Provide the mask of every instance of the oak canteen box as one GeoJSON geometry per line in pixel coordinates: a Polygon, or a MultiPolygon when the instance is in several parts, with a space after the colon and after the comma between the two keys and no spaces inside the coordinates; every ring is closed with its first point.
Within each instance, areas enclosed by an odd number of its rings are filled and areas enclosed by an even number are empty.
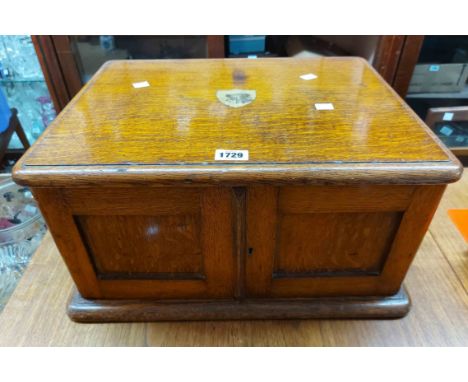
{"type": "Polygon", "coordinates": [[[112,61],[104,65],[15,166],[14,180],[31,188],[77,288],[67,310],[73,320],[85,322],[120,321],[340,317],[401,317],[407,313],[410,300],[401,285],[426,231],[447,183],[458,180],[463,169],[458,161],[365,61],[358,58],[331,58],[309,59],[272,58],[264,59],[112,61]]]}

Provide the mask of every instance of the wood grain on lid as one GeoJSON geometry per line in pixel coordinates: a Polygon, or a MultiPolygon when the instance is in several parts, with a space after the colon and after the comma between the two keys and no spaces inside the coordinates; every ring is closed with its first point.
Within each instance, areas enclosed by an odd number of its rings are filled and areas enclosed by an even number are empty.
{"type": "Polygon", "coordinates": [[[353,58],[325,58],[321,59],[261,59],[126,61],[112,61],[103,68],[48,129],[46,134],[27,156],[26,165],[175,164],[193,164],[214,163],[214,151],[219,148],[249,150],[249,163],[380,162],[447,161],[448,156],[426,131],[422,124],[369,67],[364,60],[353,58]],[[229,107],[220,102],[216,96],[217,91],[232,89],[256,90],[256,98],[252,103],[240,108],[229,107]],[[332,103],[335,110],[315,110],[314,103],[332,103]],[[299,77],[305,73],[317,74],[316,80],[304,81],[299,77]],[[149,81],[150,87],[135,89],[132,84],[141,81],[149,81]]]}

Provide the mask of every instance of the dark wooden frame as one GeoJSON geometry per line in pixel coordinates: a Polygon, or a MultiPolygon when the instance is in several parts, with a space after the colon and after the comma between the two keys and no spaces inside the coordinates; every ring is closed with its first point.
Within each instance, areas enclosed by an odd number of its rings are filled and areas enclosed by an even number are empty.
{"type": "MultiPolygon", "coordinates": [[[[341,276],[277,279],[275,289],[263,289],[270,281],[269,266],[265,266],[265,257],[261,260],[262,266],[246,250],[253,235],[249,234],[246,216],[258,209],[258,205],[240,202],[239,188],[230,190],[226,187],[203,187],[203,193],[209,193],[210,225],[219,227],[221,222],[230,222],[221,230],[228,234],[211,247],[220,250],[211,253],[217,258],[204,264],[211,269],[211,289],[203,279],[167,279],[163,282],[159,279],[104,279],[99,277],[92,263],[90,253],[76,225],[76,216],[108,214],[117,199],[122,199],[120,214],[140,214],[143,208],[147,215],[160,214],[165,207],[170,214],[179,209],[195,207],[179,199],[184,205],[172,204],[168,209],[165,201],[146,210],[148,203],[138,197],[128,199],[128,192],[121,188],[72,189],[38,188],[32,189],[60,251],[74,279],[79,291],[74,294],[68,307],[68,314],[76,322],[109,322],[168,320],[269,319],[300,318],[395,318],[404,316],[410,308],[409,298],[400,287],[402,281],[432,218],[446,185],[415,186],[414,192],[405,192],[389,204],[375,202],[369,206],[363,205],[365,211],[379,209],[385,204],[384,210],[405,209],[383,270],[378,276],[341,276]],[[226,210],[222,214],[213,213],[220,210],[213,201],[218,200],[220,195],[224,196],[221,204],[226,210]],[[229,194],[233,198],[231,218],[225,219],[229,203],[229,194]],[[96,195],[96,191],[106,193],[101,201],[94,199],[90,194],[96,195]],[[251,289],[253,281],[259,281],[260,293],[251,289]],[[228,241],[229,224],[233,224],[232,236],[228,241]],[[101,203],[111,195],[113,199],[110,203],[101,203]],[[130,200],[133,205],[128,205],[122,198],[130,200]],[[236,269],[238,264],[246,265],[236,269]],[[213,280],[213,275],[217,275],[217,280],[213,280]]],[[[150,196],[156,192],[171,193],[154,185],[149,188],[143,187],[138,191],[150,196]]],[[[191,191],[192,186],[181,186],[177,192],[191,191]]],[[[257,243],[255,251],[261,251],[262,246],[257,243]]],[[[356,207],[366,199],[361,198],[356,207]]],[[[216,237],[209,233],[207,239],[216,237]]],[[[330,206],[319,207],[324,211],[330,206]]],[[[247,187],[242,193],[249,192],[247,187]]]]}
{"type": "Polygon", "coordinates": [[[382,36],[377,47],[373,65],[379,73],[387,82],[391,84],[395,75],[398,64],[399,57],[405,40],[405,36],[397,35],[391,35],[389,36],[382,36]]]}
{"type": "MultiPolygon", "coordinates": [[[[249,129],[240,130],[237,117],[231,123],[208,123],[201,113],[190,128],[197,133],[186,148],[180,145],[179,134],[170,122],[156,131],[150,117],[156,114],[167,121],[187,102],[176,95],[187,88],[181,76],[202,79],[192,83],[191,97],[212,100],[213,94],[205,90],[216,77],[222,85],[238,71],[238,62],[231,60],[188,60],[182,74],[172,61],[144,62],[109,62],[99,73],[68,106],[68,112],[49,128],[46,139],[42,139],[14,166],[13,177],[16,182],[30,187],[82,297],[72,302],[70,313],[75,320],[83,319],[82,313],[92,315],[94,320],[131,320],[138,308],[141,319],[177,319],[319,317],[335,315],[354,317],[363,306],[355,298],[364,295],[369,298],[362,316],[398,317],[408,310],[408,298],[397,298],[397,308],[389,310],[387,297],[395,295],[427,229],[447,183],[458,180],[462,171],[460,164],[447,149],[432,140],[429,129],[401,102],[367,62],[358,58],[310,60],[271,58],[275,71],[266,68],[263,60],[249,60],[247,78],[259,73],[253,80],[258,91],[268,99],[270,92],[285,100],[298,95],[298,71],[309,63],[321,79],[326,72],[331,80],[317,83],[316,91],[326,92],[336,75],[349,73],[342,84],[343,92],[358,93],[357,104],[367,104],[367,119],[374,119],[385,131],[369,130],[367,150],[349,155],[349,147],[360,145],[361,137],[344,136],[340,128],[349,126],[347,118],[354,106],[341,104],[335,129],[327,136],[330,115],[316,119],[318,131],[311,131],[305,122],[310,120],[307,106],[299,116],[295,104],[280,112],[270,103],[271,113],[257,102],[242,111],[249,120],[249,129]],[[186,242],[205,258],[207,253],[215,255],[201,265],[178,267],[174,262],[179,253],[190,254],[192,250],[168,251],[167,266],[154,255],[161,252],[156,245],[148,246],[147,237],[165,232],[156,216],[201,215],[199,229],[176,218],[171,230],[191,233],[186,242]],[[135,72],[145,71],[149,82],[161,82],[162,71],[173,96],[158,104],[161,93],[142,93],[138,103],[126,76],[130,65],[135,72]],[[211,150],[226,141],[247,144],[250,150],[263,153],[249,162],[213,162],[211,150]],[[273,118],[265,120],[279,140],[252,135],[253,139],[245,142],[245,135],[258,130],[259,111],[273,118]],[[315,158],[309,158],[311,135],[321,137],[326,146],[319,148],[315,158]],[[286,79],[273,89],[269,80],[258,83],[258,78],[274,78],[279,72],[286,79]],[[199,281],[205,276],[212,293],[205,293],[201,281],[182,285],[181,279],[199,281]],[[372,256],[361,247],[367,243],[381,243],[372,256]],[[123,121],[121,130],[107,129],[109,120],[123,121]],[[301,129],[285,131],[292,115],[301,129]],[[118,298],[134,300],[119,306],[107,301],[118,298]],[[285,142],[294,142],[289,153],[281,154],[285,142]],[[289,300],[263,304],[259,298],[289,300]],[[417,145],[402,153],[402,147],[415,141],[417,145]],[[363,81],[353,81],[355,72],[362,74],[363,81]],[[135,130],[135,112],[142,121],[135,130]],[[398,120],[393,127],[384,122],[393,118],[398,120]],[[387,114],[379,109],[382,104],[390,106],[387,114]],[[111,259],[111,266],[102,266],[104,258],[111,259]],[[146,151],[148,140],[152,141],[154,150],[146,151]],[[121,91],[119,100],[107,96],[121,91]],[[90,140],[97,144],[85,151],[90,140]],[[130,141],[125,138],[134,133],[138,136],[130,141]],[[336,144],[343,139],[349,140],[347,145],[336,144]],[[160,281],[168,281],[164,292],[160,281]],[[101,112],[100,125],[94,118],[101,112]],[[79,135],[83,144],[74,144],[79,135]],[[124,243],[126,247],[116,247],[114,243],[124,243]],[[359,92],[366,86],[371,92],[359,92]],[[211,136],[214,124],[219,128],[211,136]],[[287,309],[290,301],[295,311],[287,309]]],[[[181,236],[175,236],[161,244],[168,248],[175,246],[181,236]]],[[[202,108],[209,119],[213,119],[210,110],[202,108]]],[[[307,104],[307,94],[301,94],[307,104]]]]}
{"type": "Polygon", "coordinates": [[[405,97],[407,92],[413,71],[418,59],[423,42],[425,36],[382,36],[378,47],[373,65],[383,77],[395,90],[401,97],[405,97]]]}
{"type": "Polygon", "coordinates": [[[400,56],[397,68],[392,83],[392,85],[395,90],[401,97],[405,97],[407,93],[413,72],[418,60],[424,39],[424,36],[406,36],[406,37],[400,56]]]}
{"type": "Polygon", "coordinates": [[[32,40],[49,90],[53,103],[57,113],[61,111],[71,99],[70,92],[62,72],[62,64],[59,60],[52,36],[32,36],[32,40]]]}

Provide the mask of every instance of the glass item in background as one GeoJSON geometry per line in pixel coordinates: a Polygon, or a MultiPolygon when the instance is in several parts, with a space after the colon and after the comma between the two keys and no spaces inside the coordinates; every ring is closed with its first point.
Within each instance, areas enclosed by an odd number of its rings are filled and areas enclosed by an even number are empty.
{"type": "Polygon", "coordinates": [[[2,69],[1,78],[7,80],[14,80],[43,81],[43,76],[30,36],[2,36],[0,38],[0,61],[2,64],[2,69]]]}
{"type": "Polygon", "coordinates": [[[132,59],[203,58],[207,58],[207,49],[206,36],[102,36],[70,36],[72,51],[75,52],[75,58],[82,81],[86,83],[97,70],[108,60],[125,59],[132,59]]]}
{"type": "Polygon", "coordinates": [[[449,147],[468,147],[468,121],[453,121],[449,122],[437,122],[435,125],[434,130],[443,143],[449,147]]]}
{"type": "MultiPolygon", "coordinates": [[[[31,144],[39,137],[56,115],[38,59],[30,36],[8,36],[0,35],[0,86],[5,94],[10,108],[16,108],[18,111],[18,117],[22,125],[28,139],[31,144]]],[[[9,145],[10,149],[24,148],[15,133],[9,145]]]]}
{"type": "Polygon", "coordinates": [[[31,193],[27,188],[16,185],[12,180],[10,176],[0,182],[0,312],[15,288],[17,283],[21,277],[32,255],[36,250],[46,231],[46,226],[31,193]]]}
{"type": "Polygon", "coordinates": [[[43,126],[47,126],[54,120],[56,115],[55,112],[53,105],[49,96],[45,96],[44,95],[37,97],[36,100],[40,105],[40,113],[43,125],[43,126]]]}
{"type": "Polygon", "coordinates": [[[0,87],[0,133],[4,131],[8,128],[10,121],[11,115],[11,111],[9,107],[5,96],[3,93],[2,89],[0,87]]]}

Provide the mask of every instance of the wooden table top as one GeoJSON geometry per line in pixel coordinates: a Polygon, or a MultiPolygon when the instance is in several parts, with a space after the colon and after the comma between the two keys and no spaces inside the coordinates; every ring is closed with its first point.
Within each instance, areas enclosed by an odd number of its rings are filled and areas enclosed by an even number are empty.
{"type": "Polygon", "coordinates": [[[186,322],[118,324],[76,324],[69,320],[65,313],[66,303],[72,290],[72,281],[51,238],[47,235],[15,291],[0,316],[0,346],[238,346],[468,346],[468,264],[466,260],[468,245],[449,219],[447,213],[448,208],[468,208],[468,174],[465,174],[461,181],[449,186],[433,221],[406,279],[405,283],[413,302],[412,309],[406,318],[394,320],[321,320],[186,322]]]}
{"type": "Polygon", "coordinates": [[[313,59],[283,58],[254,59],[160,60],[112,61],[103,66],[53,123],[16,167],[27,168],[30,176],[41,175],[44,166],[59,167],[61,173],[73,176],[100,166],[106,171],[125,171],[125,166],[138,167],[138,171],[157,174],[165,166],[176,172],[182,168],[201,166],[207,171],[214,166],[224,173],[237,170],[246,174],[262,170],[271,165],[286,166],[315,174],[320,165],[341,166],[347,170],[365,163],[371,169],[383,164],[404,164],[403,172],[418,164],[447,165],[455,180],[458,168],[452,155],[435,140],[427,127],[362,58],[334,58],[313,59]],[[225,162],[214,159],[216,149],[249,150],[249,159],[225,162]],[[333,110],[320,110],[319,104],[332,104],[333,110]],[[134,88],[134,84],[146,81],[150,86],[134,88]],[[316,78],[304,79],[300,76],[313,74],[316,78]],[[235,89],[243,94],[228,94],[235,89]]]}

